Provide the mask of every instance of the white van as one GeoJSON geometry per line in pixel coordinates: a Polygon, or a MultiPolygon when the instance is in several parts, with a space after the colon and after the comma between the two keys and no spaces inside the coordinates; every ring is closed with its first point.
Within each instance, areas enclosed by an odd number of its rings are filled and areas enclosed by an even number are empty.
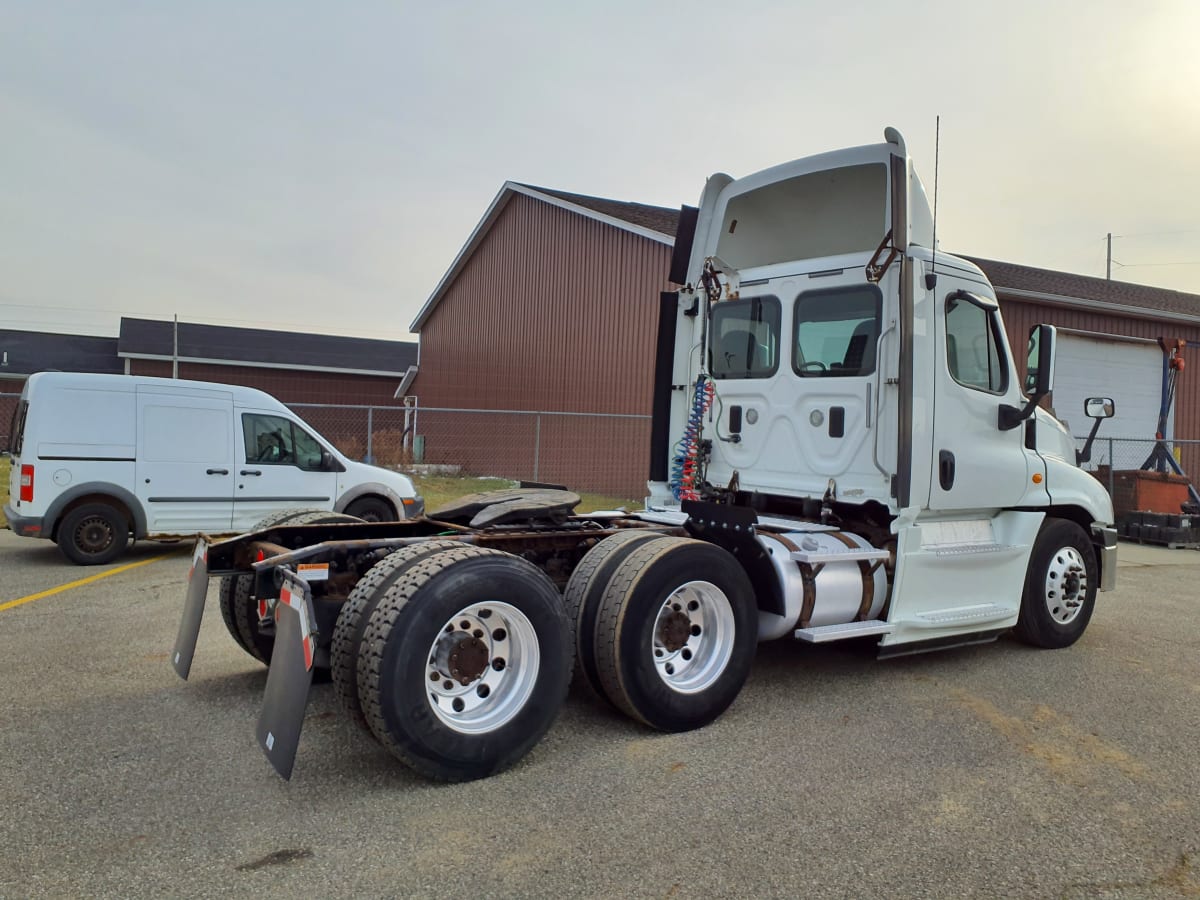
{"type": "Polygon", "coordinates": [[[111,562],[127,548],[128,538],[173,539],[204,532],[211,534],[244,533],[269,514],[291,508],[333,510],[373,521],[394,521],[422,514],[423,502],[405,475],[347,459],[280,402],[262,391],[241,386],[151,377],[50,372],[33,374],[25,384],[10,431],[11,454],[10,501],[4,510],[10,528],[17,534],[54,540],[71,560],[82,565],[111,562]]]}

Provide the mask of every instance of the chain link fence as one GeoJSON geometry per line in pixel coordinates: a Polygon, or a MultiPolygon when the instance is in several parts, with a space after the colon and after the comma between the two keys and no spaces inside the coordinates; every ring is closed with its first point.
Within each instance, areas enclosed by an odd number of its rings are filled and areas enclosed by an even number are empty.
{"type": "Polygon", "coordinates": [[[289,403],[289,407],[349,457],[388,466],[424,466],[428,472],[563,484],[574,490],[594,492],[625,498],[643,497],[649,465],[650,415],[412,407],[343,406],[289,403]]]}
{"type": "Polygon", "coordinates": [[[20,393],[14,393],[0,392],[0,449],[8,449],[10,442],[10,433],[15,411],[20,397],[20,393]]]}
{"type": "MultiPolygon", "coordinates": [[[[1200,440],[1169,440],[1161,441],[1111,437],[1097,437],[1092,446],[1091,460],[1081,465],[1102,483],[1112,498],[1117,516],[1140,510],[1179,514],[1181,505],[1196,502],[1195,487],[1200,470],[1200,440]],[[1178,475],[1169,460],[1174,462],[1186,475],[1178,475]]],[[[1084,447],[1087,438],[1076,436],[1077,450],[1084,447]]]]}

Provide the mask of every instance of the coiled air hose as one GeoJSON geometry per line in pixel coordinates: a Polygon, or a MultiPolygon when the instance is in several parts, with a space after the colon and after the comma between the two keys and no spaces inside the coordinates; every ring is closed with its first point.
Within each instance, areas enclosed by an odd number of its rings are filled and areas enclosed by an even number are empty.
{"type": "Polygon", "coordinates": [[[713,402],[716,386],[702,373],[695,382],[692,405],[683,437],[675,445],[669,486],[675,500],[698,500],[699,496],[696,487],[700,464],[699,456],[703,417],[713,402]]]}

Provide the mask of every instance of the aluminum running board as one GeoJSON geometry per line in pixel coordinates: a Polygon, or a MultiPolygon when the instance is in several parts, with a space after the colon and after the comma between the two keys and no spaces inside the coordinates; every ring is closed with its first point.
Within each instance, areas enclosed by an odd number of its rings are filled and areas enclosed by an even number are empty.
{"type": "Polygon", "coordinates": [[[927,552],[931,552],[938,557],[952,557],[982,554],[1004,553],[1023,549],[1014,545],[1005,545],[994,543],[965,543],[950,545],[933,545],[923,548],[927,552]]]}
{"type": "Polygon", "coordinates": [[[821,643],[867,636],[888,634],[893,630],[893,626],[882,620],[875,619],[871,620],[796,629],[794,633],[795,638],[812,643],[821,643]]]}
{"type": "Polygon", "coordinates": [[[980,624],[1009,618],[1017,613],[1017,609],[997,604],[980,604],[972,606],[943,609],[917,615],[904,619],[906,625],[921,628],[942,628],[970,624],[980,624]]]}

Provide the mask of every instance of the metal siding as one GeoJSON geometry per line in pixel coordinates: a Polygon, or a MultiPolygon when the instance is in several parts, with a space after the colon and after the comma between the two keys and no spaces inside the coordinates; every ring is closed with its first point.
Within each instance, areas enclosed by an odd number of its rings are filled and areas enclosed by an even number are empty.
{"type": "MultiPolygon", "coordinates": [[[[1002,293],[999,298],[1009,340],[1023,378],[1025,364],[1024,353],[1030,328],[1040,323],[1098,333],[1140,337],[1155,340],[1159,338],[1200,341],[1200,328],[1141,318],[1133,318],[1008,299],[1002,293]]],[[[1200,347],[1188,347],[1184,352],[1186,364],[1176,381],[1174,437],[1179,440],[1200,440],[1200,347]]],[[[1182,449],[1181,464],[1193,481],[1200,475],[1200,449],[1193,445],[1182,449]]],[[[1098,436],[1103,437],[1105,432],[1102,424],[1098,436]]]]}
{"type": "Polygon", "coordinates": [[[668,247],[521,195],[512,200],[421,330],[421,370],[414,388],[422,406],[506,408],[648,414],[658,291],[667,288],[668,247]]]}
{"type": "MultiPolygon", "coordinates": [[[[514,196],[421,329],[421,366],[413,391],[422,407],[507,409],[649,415],[659,292],[667,288],[670,247],[524,196],[514,196]]],[[[539,473],[543,480],[561,472],[573,486],[640,493],[648,467],[649,420],[632,420],[618,429],[623,437],[614,443],[614,422],[580,417],[557,421],[543,434],[539,473]]],[[[422,425],[429,460],[451,451],[469,470],[503,472],[506,464],[528,467],[528,448],[523,441],[498,441],[488,450],[466,451],[478,443],[451,427],[442,416],[441,428],[428,416],[422,425]]]]}
{"type": "MultiPolygon", "coordinates": [[[[400,379],[389,376],[369,376],[297,370],[203,364],[180,362],[179,378],[251,387],[265,391],[284,403],[310,403],[396,406],[402,402],[393,398],[400,379]]],[[[171,378],[171,362],[132,359],[129,374],[171,378]]]]}

